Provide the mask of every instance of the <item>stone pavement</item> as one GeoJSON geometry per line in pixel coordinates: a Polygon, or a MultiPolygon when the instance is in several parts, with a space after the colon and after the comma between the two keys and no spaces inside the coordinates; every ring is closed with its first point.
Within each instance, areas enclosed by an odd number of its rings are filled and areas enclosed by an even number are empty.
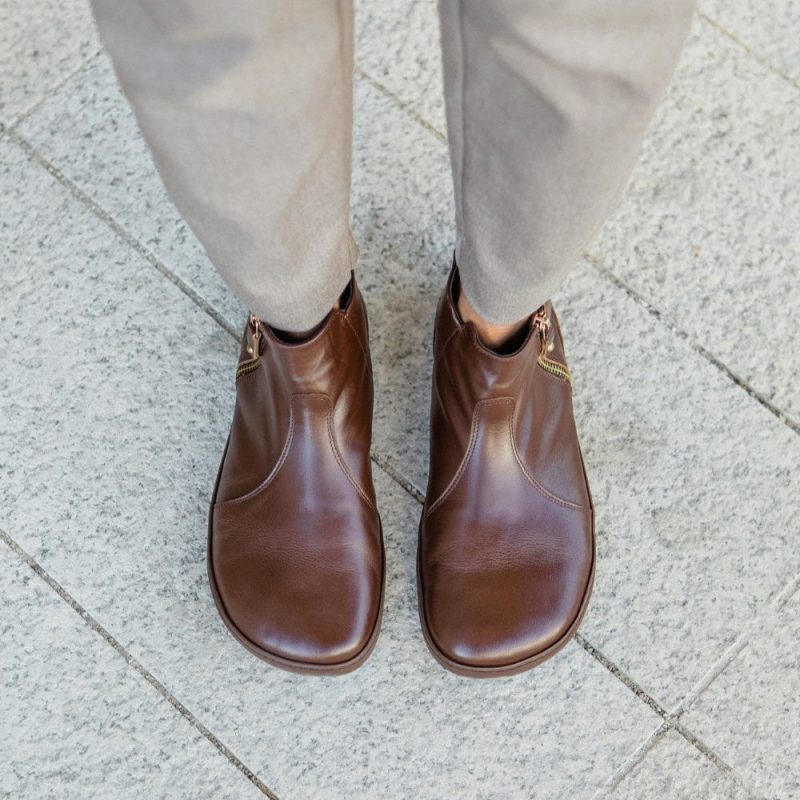
{"type": "Polygon", "coordinates": [[[487,682],[459,678],[440,669],[425,649],[417,620],[414,572],[416,529],[425,477],[432,317],[452,247],[452,202],[444,128],[434,0],[362,0],[358,7],[353,223],[362,250],[360,276],[371,314],[376,380],[375,476],[387,542],[388,584],[382,636],[370,661],[351,676],[325,680],[289,675],[257,661],[236,644],[216,615],[204,572],[207,503],[233,408],[236,337],[246,312],[222,283],[166,197],[93,30],[84,0],[0,1],[0,798],[341,798],[393,800],[403,798],[675,798],[787,800],[800,797],[800,326],[800,48],[800,6],[782,2],[703,0],[685,53],[624,201],[556,298],[574,374],[577,416],[597,510],[599,565],[594,599],[579,635],[559,656],[524,676],[487,682]]]}

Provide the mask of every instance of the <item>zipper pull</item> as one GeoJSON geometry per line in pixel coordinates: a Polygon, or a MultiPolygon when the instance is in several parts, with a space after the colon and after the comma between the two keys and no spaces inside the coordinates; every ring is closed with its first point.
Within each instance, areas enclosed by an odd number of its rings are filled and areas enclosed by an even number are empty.
{"type": "Polygon", "coordinates": [[[547,354],[553,351],[555,346],[551,337],[552,323],[544,305],[534,314],[533,325],[538,331],[541,338],[541,349],[537,361],[542,368],[551,374],[565,381],[571,385],[571,374],[566,364],[550,358],[547,354]]]}
{"type": "Polygon", "coordinates": [[[260,355],[260,342],[263,334],[262,333],[260,320],[253,314],[250,314],[248,323],[252,330],[250,342],[247,346],[246,350],[249,357],[239,363],[237,367],[236,376],[237,381],[241,376],[254,371],[261,366],[260,355]]]}
{"type": "Polygon", "coordinates": [[[250,316],[249,322],[253,330],[251,338],[251,342],[247,349],[248,354],[254,359],[259,357],[260,353],[260,342],[262,334],[260,324],[260,320],[253,313],[250,316]]]}
{"type": "Polygon", "coordinates": [[[541,353],[551,352],[554,348],[554,344],[550,339],[550,333],[552,328],[552,324],[549,316],[546,311],[546,307],[542,306],[534,315],[533,324],[538,331],[541,338],[542,346],[541,353]]]}

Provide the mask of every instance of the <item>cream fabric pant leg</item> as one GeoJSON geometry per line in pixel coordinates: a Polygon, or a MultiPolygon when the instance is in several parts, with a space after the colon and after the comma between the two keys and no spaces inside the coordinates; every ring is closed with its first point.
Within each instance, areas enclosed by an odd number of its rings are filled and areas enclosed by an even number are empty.
{"type": "MultiPolygon", "coordinates": [[[[92,0],[98,25],[170,195],[226,280],[252,310],[273,325],[290,330],[306,330],[324,316],[345,285],[357,253],[348,227],[352,105],[352,6],[344,0],[92,0]]],[[[465,292],[476,309],[491,322],[510,322],[526,316],[552,294],[619,199],[634,163],[648,122],[673,70],[691,19],[693,0],[440,0],[446,107],[456,201],[457,256],[465,292]]]]}
{"type": "Polygon", "coordinates": [[[278,328],[301,331],[313,326],[329,311],[348,281],[357,253],[349,228],[352,111],[353,21],[351,0],[91,0],[98,27],[169,194],[228,284],[255,313],[278,328]]]}
{"type": "Polygon", "coordinates": [[[446,111],[456,203],[456,257],[466,295],[479,314],[495,324],[516,321],[528,315],[552,295],[618,201],[635,162],[646,128],[674,69],[692,17],[694,0],[440,0],[446,111]]]}

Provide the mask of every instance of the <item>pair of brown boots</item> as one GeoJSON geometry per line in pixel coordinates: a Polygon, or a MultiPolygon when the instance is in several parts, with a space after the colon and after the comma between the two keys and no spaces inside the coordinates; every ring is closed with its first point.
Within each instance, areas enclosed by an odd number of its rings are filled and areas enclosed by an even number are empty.
{"type": "MultiPolygon", "coordinates": [[[[531,668],[559,650],[573,635],[585,611],[593,582],[595,557],[593,510],[572,412],[571,384],[558,323],[549,302],[530,318],[523,343],[506,355],[483,346],[472,323],[464,323],[457,312],[458,274],[455,264],[438,307],[435,327],[429,481],[419,532],[417,576],[420,619],[425,639],[435,658],[449,670],[468,676],[510,675],[531,668]]],[[[298,672],[325,674],[347,673],[364,662],[376,644],[382,613],[386,560],[370,465],[373,392],[366,311],[353,277],[339,305],[306,341],[289,342],[252,315],[245,332],[237,375],[237,404],[211,505],[207,567],[214,598],[223,619],[242,645],[268,662],[298,672]]]]}

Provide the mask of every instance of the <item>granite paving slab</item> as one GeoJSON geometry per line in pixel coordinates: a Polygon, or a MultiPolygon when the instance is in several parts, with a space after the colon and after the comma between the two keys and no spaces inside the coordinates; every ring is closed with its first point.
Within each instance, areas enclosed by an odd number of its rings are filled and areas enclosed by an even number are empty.
{"type": "Polygon", "coordinates": [[[796,389],[800,368],[800,327],[795,323],[800,302],[800,230],[797,209],[800,204],[800,154],[795,144],[800,134],[800,91],[763,65],[703,19],[698,18],[670,90],[653,123],[631,183],[622,202],[591,249],[599,261],[781,411],[800,424],[800,396],[796,389]]]}
{"type": "Polygon", "coordinates": [[[0,798],[71,800],[210,797],[219,798],[263,798],[264,794],[220,753],[110,647],[4,543],[0,541],[0,640],[0,690],[3,699],[0,717],[0,798]]]}
{"type": "Polygon", "coordinates": [[[764,59],[800,87],[800,49],[797,45],[797,33],[800,28],[800,9],[796,3],[779,0],[726,0],[700,0],[699,9],[710,16],[717,23],[750,48],[757,57],[764,59]]]}
{"type": "Polygon", "coordinates": [[[768,609],[745,647],[700,696],[684,717],[685,723],[712,745],[722,758],[745,776],[764,796],[784,800],[800,797],[800,637],[800,592],[796,591],[786,604],[768,609]]]}
{"type": "Polygon", "coordinates": [[[21,2],[17,0],[0,0],[0,124],[11,125],[32,108],[82,64],[99,46],[87,0],[38,0],[34,2],[21,2]]]}
{"type": "Polygon", "coordinates": [[[196,716],[224,741],[280,797],[438,798],[452,793],[462,797],[519,796],[590,797],[635,744],[656,727],[658,715],[575,642],[559,658],[520,678],[479,683],[444,672],[426,651],[418,625],[413,575],[419,504],[379,469],[375,477],[387,541],[388,579],[384,631],[372,658],[359,671],[335,680],[313,680],[284,673],[254,659],[232,639],[217,616],[205,579],[206,503],[230,418],[236,346],[227,333],[6,138],[0,141],[0,256],[15,269],[0,272],[2,352],[9,354],[0,381],[0,446],[7,457],[0,465],[0,524],[75,597],[196,716]]]}
{"type": "Polygon", "coordinates": [[[597,800],[608,798],[615,800],[695,800],[754,800],[750,792],[734,779],[729,772],[724,771],[676,732],[670,731],[661,736],[640,762],[633,767],[612,791],[599,793],[597,800]]]}

